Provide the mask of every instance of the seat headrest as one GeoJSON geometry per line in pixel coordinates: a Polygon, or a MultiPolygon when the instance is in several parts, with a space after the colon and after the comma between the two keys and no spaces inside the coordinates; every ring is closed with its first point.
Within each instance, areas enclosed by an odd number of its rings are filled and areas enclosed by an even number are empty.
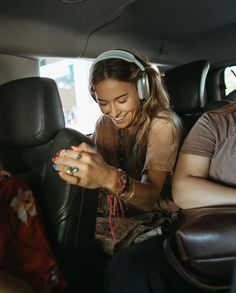
{"type": "Polygon", "coordinates": [[[181,114],[191,113],[195,113],[199,111],[204,106],[206,102],[205,97],[205,87],[206,77],[210,66],[208,60],[200,60],[191,63],[179,66],[169,70],[165,73],[164,82],[168,93],[170,97],[170,101],[174,111],[181,114]]]}
{"type": "Polygon", "coordinates": [[[16,80],[0,85],[0,144],[17,148],[33,147],[47,142],[61,129],[65,127],[64,115],[58,90],[55,81],[49,78],[31,77],[16,80]]]}
{"type": "Polygon", "coordinates": [[[228,95],[223,98],[226,100],[228,100],[233,102],[236,101],[236,90],[232,90],[234,91],[231,91],[228,95]]]}

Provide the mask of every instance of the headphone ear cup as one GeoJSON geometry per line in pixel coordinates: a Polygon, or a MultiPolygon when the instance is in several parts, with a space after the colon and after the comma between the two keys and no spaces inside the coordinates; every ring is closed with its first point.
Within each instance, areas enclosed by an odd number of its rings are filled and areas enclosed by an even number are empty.
{"type": "Polygon", "coordinates": [[[137,89],[140,100],[147,100],[149,97],[150,93],[148,77],[146,72],[143,72],[141,77],[137,82],[137,89]]]}

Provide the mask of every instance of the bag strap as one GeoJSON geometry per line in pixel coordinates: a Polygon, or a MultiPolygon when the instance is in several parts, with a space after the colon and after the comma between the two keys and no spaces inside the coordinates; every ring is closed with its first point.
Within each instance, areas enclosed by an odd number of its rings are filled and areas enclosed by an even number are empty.
{"type": "Polygon", "coordinates": [[[163,245],[166,256],[169,262],[172,266],[182,277],[183,278],[192,285],[201,289],[214,290],[224,290],[228,289],[232,286],[230,285],[210,285],[201,281],[197,280],[196,276],[193,275],[185,269],[181,263],[176,256],[171,245],[171,237],[167,237],[164,241],[163,245]]]}

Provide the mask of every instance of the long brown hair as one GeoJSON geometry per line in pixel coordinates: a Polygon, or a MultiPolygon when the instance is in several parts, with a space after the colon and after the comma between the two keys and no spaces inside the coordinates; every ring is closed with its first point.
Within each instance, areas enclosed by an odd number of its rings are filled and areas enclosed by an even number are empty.
{"type": "MultiPolygon", "coordinates": [[[[180,128],[180,121],[175,114],[171,111],[168,96],[164,88],[162,78],[158,68],[136,53],[124,50],[134,55],[137,60],[145,67],[145,71],[148,77],[150,92],[149,98],[141,101],[141,105],[140,110],[132,124],[132,138],[134,142],[134,151],[137,155],[137,159],[141,158],[143,151],[147,146],[148,136],[151,123],[154,118],[158,117],[169,120],[175,127],[178,132],[180,128]]],[[[128,82],[137,83],[143,73],[141,69],[134,63],[125,61],[126,60],[115,58],[103,60],[96,63],[91,69],[90,74],[89,89],[91,94],[94,95],[94,89],[97,84],[107,78],[128,82]]]]}

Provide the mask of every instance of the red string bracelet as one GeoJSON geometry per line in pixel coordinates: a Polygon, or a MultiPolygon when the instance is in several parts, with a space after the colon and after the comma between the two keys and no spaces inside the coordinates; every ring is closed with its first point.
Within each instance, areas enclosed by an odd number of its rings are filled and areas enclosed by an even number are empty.
{"type": "Polygon", "coordinates": [[[109,212],[108,219],[113,239],[116,240],[116,230],[117,226],[119,223],[119,218],[124,218],[124,210],[121,199],[121,196],[125,191],[128,179],[128,177],[124,171],[122,169],[118,169],[119,173],[119,187],[116,193],[111,193],[108,191],[106,191],[107,198],[108,204],[108,208],[109,212]]]}

